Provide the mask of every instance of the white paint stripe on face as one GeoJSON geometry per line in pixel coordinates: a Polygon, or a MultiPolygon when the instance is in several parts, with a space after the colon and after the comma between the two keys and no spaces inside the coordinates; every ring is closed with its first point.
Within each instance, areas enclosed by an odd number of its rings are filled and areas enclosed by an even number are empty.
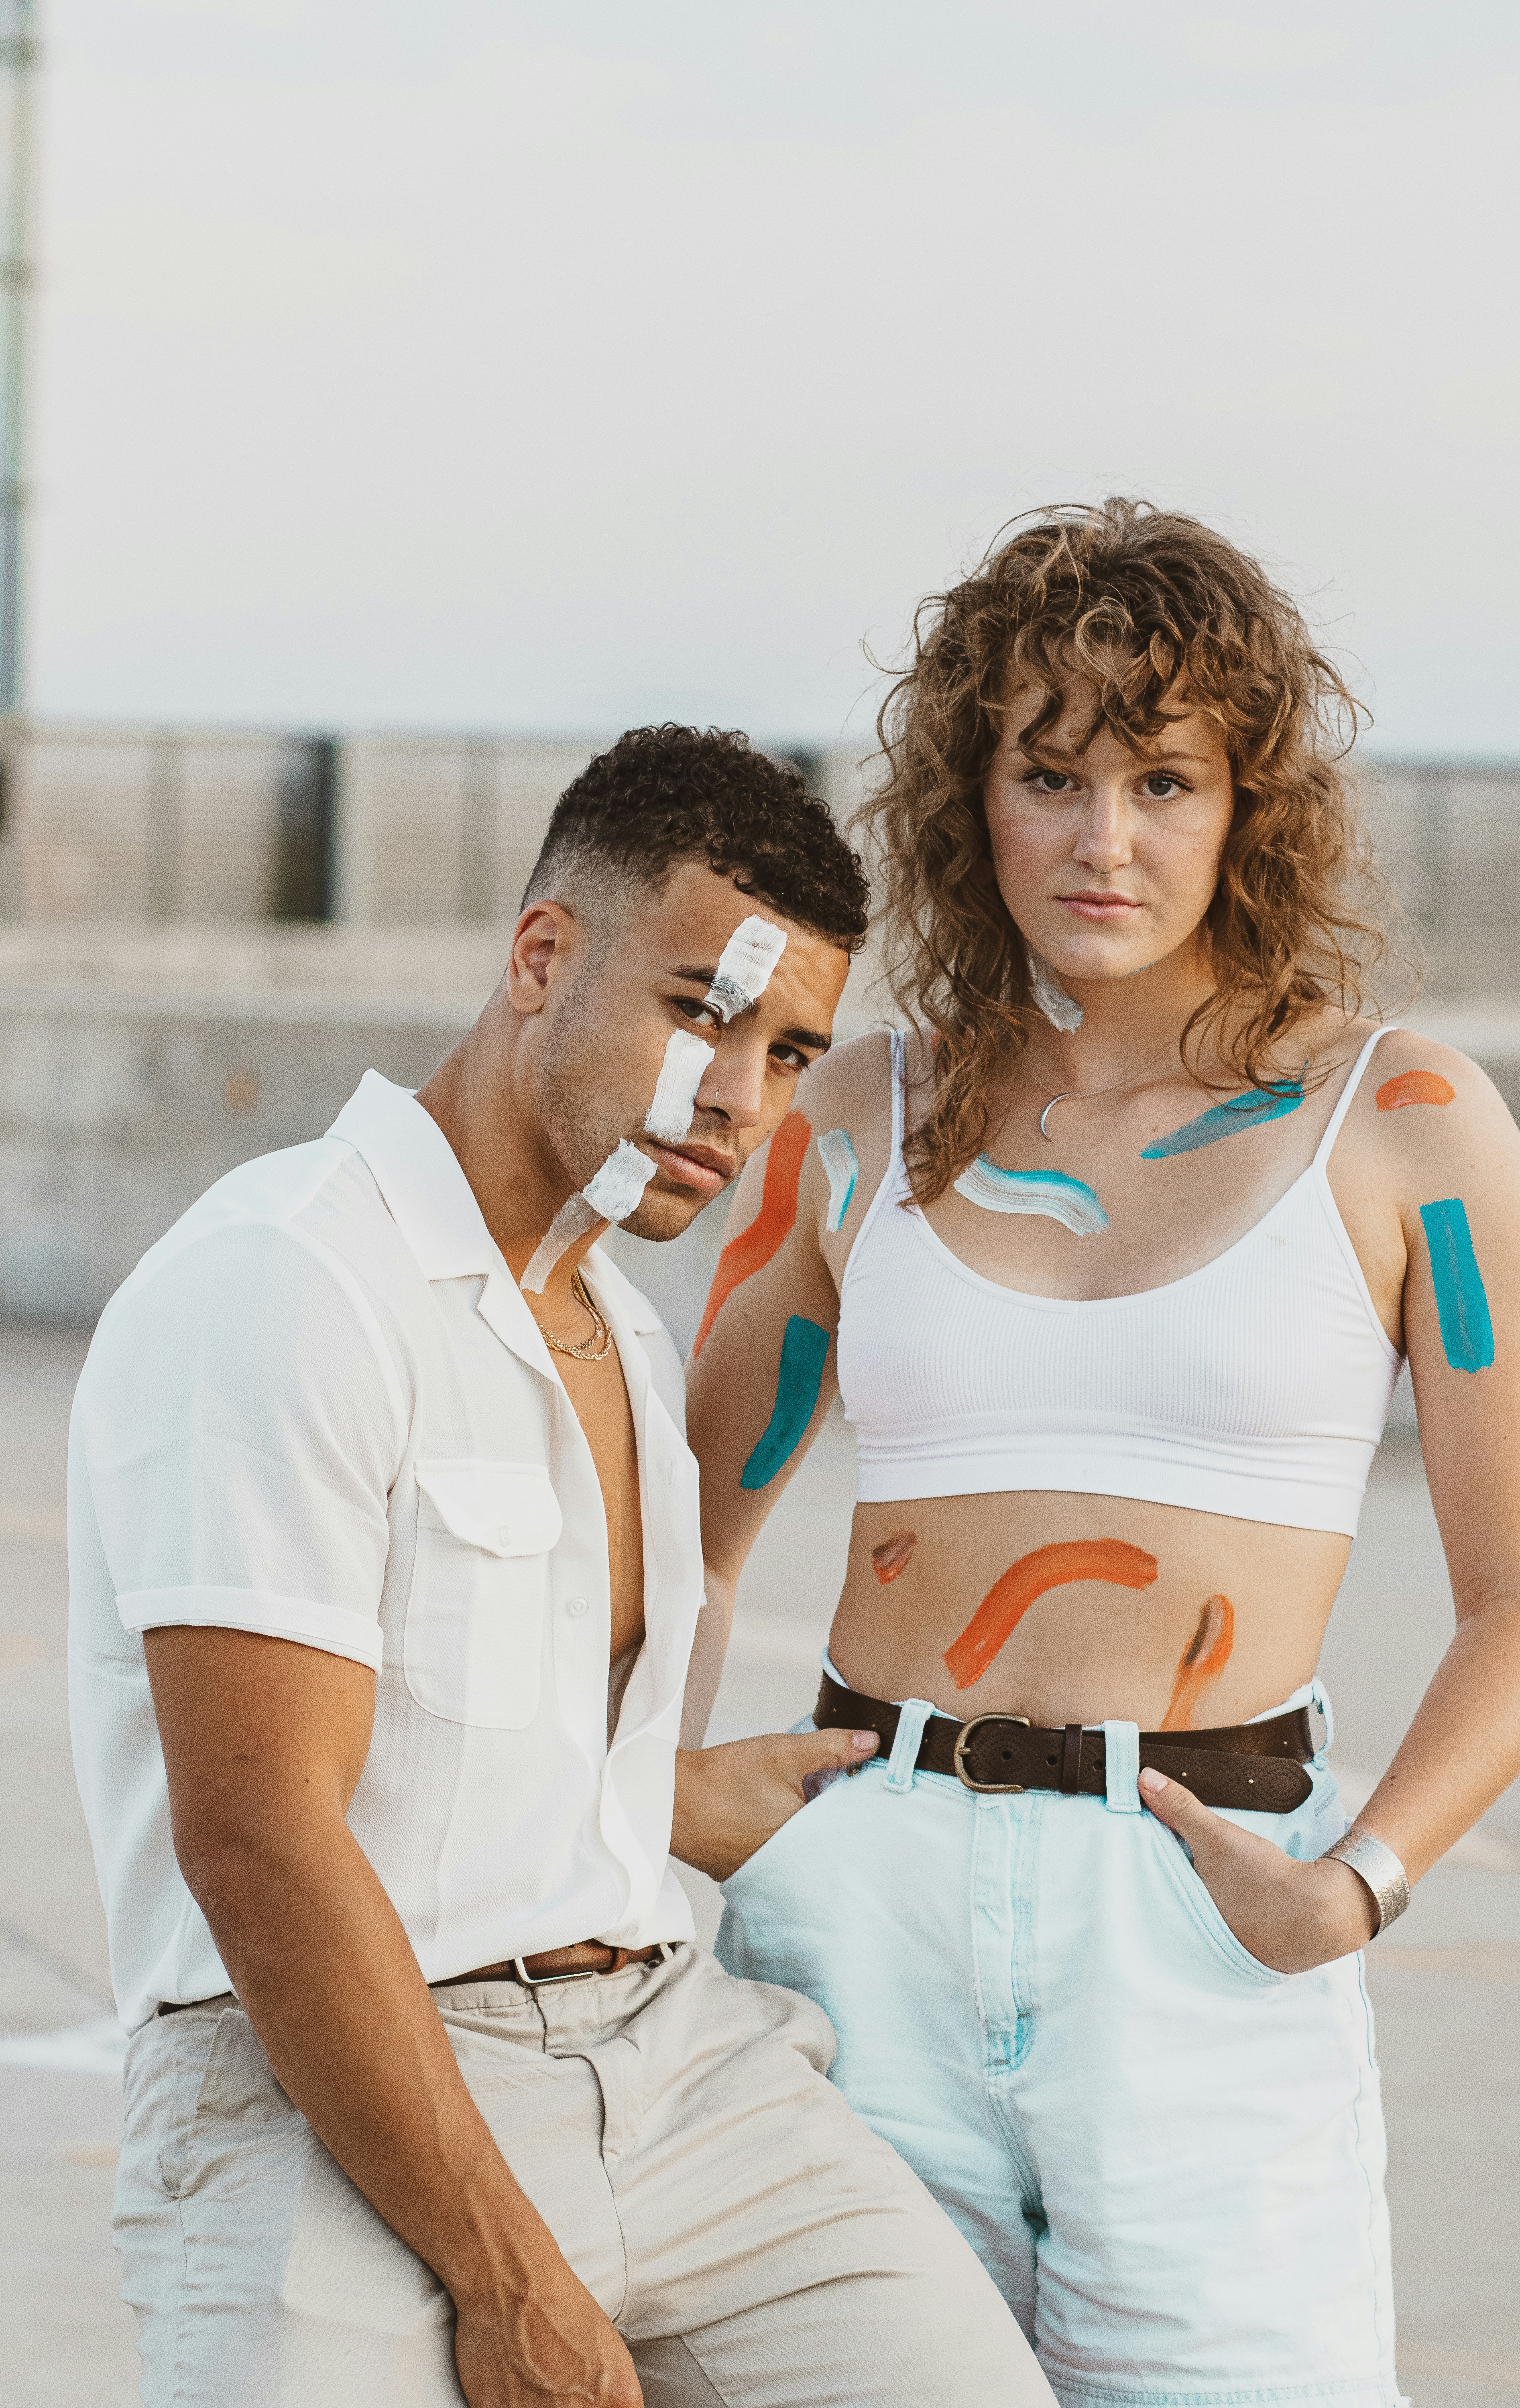
{"type": "Polygon", "coordinates": [[[1051,1024],[1064,1033],[1073,1033],[1083,1025],[1084,1010],[1064,989],[1052,968],[1033,947],[1026,945],[1032,994],[1036,1005],[1051,1024]]]}
{"type": "Polygon", "coordinates": [[[655,1175],[657,1165],[624,1139],[582,1190],[566,1198],[525,1269],[520,1283],[523,1290],[542,1294],[548,1276],[567,1248],[600,1220],[616,1224],[627,1218],[636,1209],[650,1180],[655,1175]]]}
{"type": "Polygon", "coordinates": [[[636,1209],[649,1182],[655,1176],[658,1166],[627,1140],[623,1140],[581,1192],[597,1215],[614,1224],[623,1222],[636,1209]]]}
{"type": "Polygon", "coordinates": [[[696,1092],[713,1059],[713,1047],[693,1031],[676,1030],[669,1036],[652,1106],[643,1123],[647,1133],[664,1142],[676,1143],[688,1133],[694,1115],[696,1092]]]}
{"type": "Polygon", "coordinates": [[[724,945],[707,1000],[718,1009],[724,1023],[752,1008],[765,991],[788,942],[785,932],[761,915],[747,915],[724,945]]]}

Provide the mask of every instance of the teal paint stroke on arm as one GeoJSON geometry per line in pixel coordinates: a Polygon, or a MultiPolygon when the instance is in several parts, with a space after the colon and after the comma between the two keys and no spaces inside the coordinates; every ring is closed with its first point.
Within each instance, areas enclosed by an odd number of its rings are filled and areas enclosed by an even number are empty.
{"type": "Polygon", "coordinates": [[[954,1183],[956,1192],[982,1209],[1004,1213],[1035,1213],[1054,1218],[1077,1237],[1102,1234],[1111,1226],[1096,1190],[1078,1179],[1057,1171],[1020,1171],[1006,1169],[982,1154],[954,1183]]]}
{"type": "Polygon", "coordinates": [[[791,1456],[803,1437],[816,1407],[830,1340],[828,1332],[802,1316],[793,1315],[787,1321],[783,1337],[775,1403],[767,1427],[744,1466],[740,1477],[740,1487],[751,1492],[767,1486],[791,1456]]]}
{"type": "Polygon", "coordinates": [[[829,1201],[825,1224],[826,1232],[832,1234],[839,1230],[850,1205],[858,1178],[858,1161],[850,1137],[843,1128],[836,1128],[822,1133],[817,1140],[819,1154],[829,1182],[829,1201]]]}
{"type": "Polygon", "coordinates": [[[1193,1119],[1141,1151],[1140,1158],[1150,1160],[1171,1157],[1200,1149],[1246,1128],[1262,1125],[1296,1111],[1305,1098],[1300,1081],[1275,1082],[1233,1097],[1193,1119]]]}
{"type": "Polygon", "coordinates": [[[1458,1198],[1434,1200],[1419,1209],[1427,1240],[1442,1342],[1448,1364],[1455,1369],[1473,1374],[1492,1365],[1495,1359],[1494,1335],[1487,1299],[1476,1260],[1464,1202],[1458,1198]]]}

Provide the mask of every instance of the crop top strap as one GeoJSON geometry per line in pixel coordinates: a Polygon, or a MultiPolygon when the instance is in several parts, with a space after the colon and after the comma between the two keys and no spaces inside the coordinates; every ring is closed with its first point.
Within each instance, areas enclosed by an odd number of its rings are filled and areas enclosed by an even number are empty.
{"type": "Polygon", "coordinates": [[[1399,1031],[1391,1025],[1376,1029],[1364,1045],[1355,1063],[1338,1101],[1314,1158],[1313,1167],[1323,1171],[1327,1164],[1331,1151],[1373,1052],[1382,1038],[1399,1031]]]}
{"type": "Polygon", "coordinates": [[[900,1029],[895,1028],[890,1031],[891,1063],[892,1139],[891,1171],[900,1173],[905,1133],[906,1034],[900,1029]]]}
{"type": "Polygon", "coordinates": [[[892,1118],[892,1150],[885,1171],[858,1227],[845,1266],[840,1288],[841,1305],[867,1249],[868,1237],[882,1213],[911,1192],[904,1162],[906,1054],[904,1032],[895,1029],[889,1032],[892,1118]]]}

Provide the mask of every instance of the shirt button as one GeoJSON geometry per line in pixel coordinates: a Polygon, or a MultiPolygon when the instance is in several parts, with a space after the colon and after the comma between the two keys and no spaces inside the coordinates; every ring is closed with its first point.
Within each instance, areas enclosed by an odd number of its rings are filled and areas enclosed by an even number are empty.
{"type": "Polygon", "coordinates": [[[509,1545],[511,1541],[511,1534],[509,1526],[504,1525],[498,1526],[496,1535],[497,1544],[504,1548],[509,1545]]]}
{"type": "Polygon", "coordinates": [[[572,1618],[581,1618],[589,1611],[588,1600],[582,1596],[573,1596],[566,1601],[566,1612],[572,1618]]]}

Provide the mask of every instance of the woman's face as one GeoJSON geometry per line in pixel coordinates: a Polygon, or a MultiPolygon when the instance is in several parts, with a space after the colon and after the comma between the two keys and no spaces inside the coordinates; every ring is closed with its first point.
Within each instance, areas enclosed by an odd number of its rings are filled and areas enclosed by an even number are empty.
{"type": "Polygon", "coordinates": [[[1172,721],[1154,749],[1140,756],[1104,726],[1081,754],[1072,741],[1090,718],[1093,690],[1079,681],[1068,689],[1059,721],[1029,753],[1020,739],[1044,700],[1038,688],[1016,689],[1005,710],[1003,738],[986,775],[983,795],[997,882],[1016,926],[1066,982],[1128,978],[1188,946],[1198,932],[1213,895],[1234,802],[1231,772],[1221,735],[1212,721],[1194,711],[1172,721]]]}

